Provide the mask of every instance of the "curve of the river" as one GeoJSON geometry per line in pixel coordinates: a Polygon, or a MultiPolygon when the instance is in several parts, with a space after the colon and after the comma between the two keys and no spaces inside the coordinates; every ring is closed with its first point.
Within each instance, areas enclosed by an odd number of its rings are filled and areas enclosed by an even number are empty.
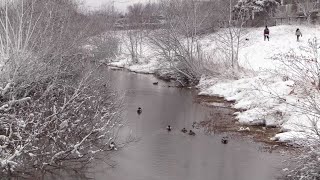
{"type": "Polygon", "coordinates": [[[284,159],[280,154],[263,152],[258,150],[260,145],[249,141],[233,139],[227,144],[221,144],[220,140],[222,135],[206,135],[200,130],[196,131],[197,136],[190,136],[179,131],[184,127],[191,129],[192,122],[196,121],[199,122],[205,119],[208,114],[214,110],[194,102],[194,91],[169,87],[166,83],[158,80],[151,75],[147,75],[132,73],[125,71],[115,71],[107,70],[107,75],[114,88],[119,92],[125,93],[126,109],[124,113],[124,118],[127,122],[127,126],[122,131],[122,135],[130,135],[136,137],[139,141],[131,143],[125,148],[113,154],[112,160],[117,164],[114,168],[108,168],[108,165],[100,164],[95,168],[94,179],[103,180],[212,180],[271,180],[276,179],[280,172],[281,161],[284,159]],[[173,127],[173,131],[167,132],[164,128],[169,124],[173,127]],[[142,107],[143,111],[139,116],[136,111],[138,107],[142,107]],[[154,81],[159,81],[159,85],[153,85],[154,81]]]}

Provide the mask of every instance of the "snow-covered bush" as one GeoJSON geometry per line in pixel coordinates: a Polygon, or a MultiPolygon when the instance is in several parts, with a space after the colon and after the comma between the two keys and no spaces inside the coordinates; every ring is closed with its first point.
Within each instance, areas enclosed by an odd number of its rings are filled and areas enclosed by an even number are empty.
{"type": "Polygon", "coordinates": [[[184,86],[187,81],[194,83],[198,81],[203,73],[207,70],[205,66],[206,60],[202,51],[201,45],[198,40],[201,37],[194,37],[190,38],[182,36],[177,31],[173,30],[163,30],[161,31],[154,32],[149,35],[149,39],[150,45],[154,50],[159,57],[164,61],[169,63],[172,70],[176,75],[178,81],[184,86]]]}
{"type": "Polygon", "coordinates": [[[320,51],[319,43],[319,39],[315,38],[308,40],[308,46],[301,46],[299,52],[295,51],[291,51],[287,53],[276,54],[272,59],[279,64],[279,68],[278,73],[292,80],[294,80],[297,85],[297,90],[303,91],[303,94],[309,96],[320,93],[320,56],[319,49],[320,51]]]}
{"type": "Polygon", "coordinates": [[[142,56],[142,51],[144,40],[146,35],[146,31],[140,29],[138,30],[129,30],[124,33],[124,37],[121,38],[125,41],[123,41],[123,44],[126,49],[126,51],[130,53],[132,63],[139,63],[139,57],[142,56]]]}
{"type": "Polygon", "coordinates": [[[120,98],[111,90],[106,83],[97,78],[90,78],[95,69],[90,69],[91,65],[83,52],[81,46],[92,34],[86,27],[87,19],[77,11],[77,4],[72,0],[31,0],[27,1],[13,0],[3,2],[0,8],[0,24],[0,71],[0,178],[12,176],[30,179],[38,175],[42,177],[43,174],[57,170],[72,170],[77,171],[85,166],[97,157],[96,154],[108,150],[108,143],[114,140],[120,125],[119,115],[121,108],[120,98]]]}
{"type": "Polygon", "coordinates": [[[209,3],[206,7],[201,5],[194,1],[188,0],[183,1],[168,0],[163,2],[163,5],[167,21],[167,28],[152,33],[148,36],[151,45],[161,59],[169,63],[171,68],[176,74],[177,80],[184,85],[186,82],[193,83],[197,83],[203,73],[207,70],[204,61],[206,61],[203,52],[200,41],[201,37],[207,28],[211,30],[214,28],[210,27],[207,27],[206,21],[213,21],[211,14],[212,8],[209,3]]]}
{"type": "Polygon", "coordinates": [[[301,154],[296,157],[292,159],[292,164],[295,168],[286,172],[286,177],[285,175],[284,179],[289,180],[316,180],[320,179],[320,168],[319,170],[320,164],[320,144],[319,140],[311,144],[305,144],[305,147],[302,149],[301,154]]]}
{"type": "Polygon", "coordinates": [[[317,38],[309,39],[308,46],[300,48],[299,52],[295,51],[291,51],[287,53],[279,54],[273,57],[273,60],[279,64],[279,68],[276,73],[288,80],[292,80],[294,83],[294,87],[291,93],[291,99],[287,98],[284,102],[288,105],[291,115],[302,118],[295,121],[295,123],[290,125],[299,129],[300,137],[292,138],[302,146],[302,153],[293,161],[295,168],[292,170],[287,172],[287,179],[312,180],[320,179],[320,169],[319,171],[320,163],[320,140],[320,103],[320,63],[319,65],[320,56],[319,51],[320,47],[317,38]]]}
{"type": "Polygon", "coordinates": [[[2,96],[0,111],[1,111],[0,118],[0,156],[1,170],[0,175],[3,176],[11,174],[16,175],[22,172],[26,178],[38,171],[45,173],[57,168],[76,169],[85,165],[91,161],[96,157],[96,153],[100,153],[108,150],[108,143],[114,140],[121,125],[119,116],[120,112],[120,105],[118,96],[106,87],[102,86],[101,82],[84,77],[77,83],[71,83],[75,79],[70,79],[69,81],[53,82],[49,80],[46,82],[38,82],[23,89],[18,85],[13,85],[7,84],[7,88],[3,88],[1,92],[2,96]],[[15,94],[16,101],[13,99],[12,94],[15,94]]]}
{"type": "Polygon", "coordinates": [[[87,45],[83,48],[86,48],[87,52],[91,54],[92,58],[93,56],[95,60],[106,60],[114,58],[117,54],[120,48],[119,47],[120,40],[119,39],[115,34],[111,34],[109,31],[108,33],[104,33],[94,37],[90,39],[90,45],[87,45]]]}

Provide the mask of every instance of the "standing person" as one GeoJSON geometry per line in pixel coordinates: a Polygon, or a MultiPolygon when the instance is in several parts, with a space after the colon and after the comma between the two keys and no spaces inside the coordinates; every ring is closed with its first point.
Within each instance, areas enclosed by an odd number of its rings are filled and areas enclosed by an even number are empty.
{"type": "Polygon", "coordinates": [[[300,30],[299,31],[299,27],[298,29],[297,27],[295,35],[297,36],[297,42],[299,41],[300,35],[302,38],[302,34],[300,30]]]}
{"type": "Polygon", "coordinates": [[[264,42],[266,39],[267,38],[269,42],[269,30],[267,26],[266,26],[264,30],[264,42]]]}

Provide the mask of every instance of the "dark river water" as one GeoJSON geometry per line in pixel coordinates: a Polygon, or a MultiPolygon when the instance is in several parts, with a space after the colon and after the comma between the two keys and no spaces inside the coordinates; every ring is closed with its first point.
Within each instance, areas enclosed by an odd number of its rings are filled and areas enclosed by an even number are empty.
{"type": "Polygon", "coordinates": [[[139,141],[131,143],[126,147],[116,152],[112,156],[112,161],[117,165],[113,168],[109,168],[105,163],[97,164],[91,177],[100,180],[210,180],[275,180],[280,173],[282,159],[284,159],[280,154],[263,152],[258,150],[261,145],[246,140],[242,140],[232,137],[227,145],[220,142],[222,135],[206,135],[200,130],[196,130],[197,136],[190,136],[179,131],[184,127],[191,129],[192,122],[205,120],[206,116],[214,110],[194,102],[194,98],[195,92],[187,89],[181,89],[169,87],[166,83],[158,80],[151,75],[145,75],[132,73],[124,71],[116,71],[108,70],[106,73],[114,87],[117,91],[125,93],[126,108],[123,116],[127,122],[126,127],[122,129],[121,135],[125,137],[130,135],[134,137],[139,141]],[[169,123],[174,129],[170,132],[164,130],[169,123]],[[136,111],[139,106],[143,108],[142,114],[138,115],[136,111]],[[159,81],[159,85],[152,85],[154,81],[159,81]]]}

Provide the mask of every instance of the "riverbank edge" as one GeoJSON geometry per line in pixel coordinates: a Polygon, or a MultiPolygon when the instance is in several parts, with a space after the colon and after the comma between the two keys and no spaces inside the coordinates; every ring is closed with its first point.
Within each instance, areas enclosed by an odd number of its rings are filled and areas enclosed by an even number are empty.
{"type": "MultiPolygon", "coordinates": [[[[139,74],[154,75],[157,79],[167,82],[177,81],[175,80],[177,79],[167,74],[164,75],[166,76],[159,74],[161,73],[153,72],[145,72],[132,70],[128,67],[123,66],[119,66],[110,64],[106,64],[106,66],[110,67],[113,70],[126,70],[126,71],[135,73],[139,74]]],[[[178,84],[174,85],[169,85],[170,87],[185,88],[191,88],[196,87],[196,85],[190,86],[181,86],[181,84],[178,84]]]]}
{"type": "MultiPolygon", "coordinates": [[[[236,116],[234,113],[243,111],[244,110],[233,108],[232,105],[236,102],[232,101],[227,101],[224,97],[218,96],[201,95],[200,96],[198,92],[195,98],[195,102],[208,107],[213,106],[212,103],[224,103],[229,104],[227,108],[233,111],[233,114],[229,115],[232,116],[232,123],[228,124],[223,123],[223,125],[218,125],[218,130],[216,123],[214,127],[210,127],[210,129],[214,129],[216,133],[227,133],[232,136],[235,135],[241,135],[242,137],[251,139],[255,142],[262,143],[268,146],[267,147],[268,151],[271,151],[280,149],[291,150],[294,146],[286,142],[282,142],[273,140],[276,134],[281,132],[281,127],[266,127],[262,125],[245,125],[241,124],[236,120],[236,116]],[[241,127],[245,129],[249,127],[250,130],[240,130],[241,127]]],[[[117,66],[109,64],[106,64],[106,66],[111,68],[111,70],[125,70],[129,72],[140,74],[152,75],[159,79],[164,81],[169,82],[176,79],[171,78],[169,80],[168,77],[163,77],[158,74],[154,72],[147,72],[149,73],[144,72],[134,71],[126,67],[121,66],[117,66]]],[[[167,87],[185,88],[189,88],[187,89],[193,88],[199,90],[196,85],[188,87],[174,86],[170,85],[167,87]]],[[[200,125],[203,127],[207,126],[213,119],[208,119],[210,120],[200,122],[200,125]]]]}
{"type": "Polygon", "coordinates": [[[196,98],[195,102],[208,107],[217,108],[225,108],[229,109],[232,113],[226,115],[230,116],[231,120],[225,120],[222,122],[217,121],[212,118],[205,121],[200,122],[201,127],[208,129],[208,128],[215,132],[212,133],[221,134],[226,133],[232,137],[237,137],[241,136],[243,138],[249,139],[254,142],[261,143],[265,145],[265,149],[269,152],[280,150],[284,150],[289,151],[295,150],[297,147],[287,142],[276,141],[272,139],[276,134],[281,132],[281,127],[267,127],[263,125],[258,124],[254,125],[241,124],[236,118],[236,112],[240,112],[244,110],[234,108],[232,107],[235,102],[233,101],[227,101],[224,97],[216,96],[200,95],[198,94],[196,98]],[[215,105],[216,103],[220,103],[228,106],[219,107],[215,105]]]}

